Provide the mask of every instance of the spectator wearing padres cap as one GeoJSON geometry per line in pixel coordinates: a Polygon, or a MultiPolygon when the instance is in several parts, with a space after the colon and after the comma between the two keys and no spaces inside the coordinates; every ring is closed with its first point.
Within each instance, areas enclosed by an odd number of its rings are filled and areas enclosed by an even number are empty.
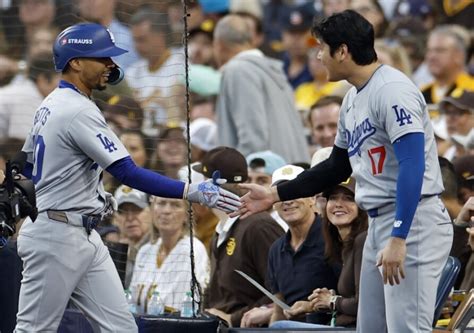
{"type": "Polygon", "coordinates": [[[443,98],[439,105],[440,112],[445,118],[447,131],[454,145],[444,153],[444,157],[452,161],[457,157],[465,155],[470,145],[474,145],[474,118],[474,92],[460,89],[456,89],[448,96],[443,98]]]}
{"type": "Polygon", "coordinates": [[[459,200],[463,203],[467,201],[470,197],[474,196],[474,155],[470,154],[456,159],[453,162],[454,169],[460,180],[458,191],[458,196],[459,200]]]}
{"type": "MultiPolygon", "coordinates": [[[[261,284],[265,283],[267,264],[268,252],[273,242],[282,235],[283,231],[266,212],[254,215],[247,219],[230,218],[225,214],[221,214],[218,210],[213,210],[220,220],[211,243],[211,278],[205,296],[204,307],[208,312],[218,316],[225,320],[234,327],[239,327],[243,313],[255,307],[270,303],[268,298],[234,271],[236,269],[243,271],[261,284]]],[[[211,150],[204,156],[202,163],[194,168],[210,179],[215,171],[219,171],[220,177],[228,181],[222,187],[238,195],[244,194],[237,185],[246,181],[248,177],[247,163],[244,156],[235,149],[221,146],[211,150]]]]}
{"type": "MultiPolygon", "coordinates": [[[[323,238],[321,217],[314,213],[315,197],[308,197],[276,203],[273,207],[287,224],[289,228],[286,234],[277,240],[270,249],[268,261],[268,270],[269,284],[271,292],[287,304],[292,305],[299,301],[306,300],[308,295],[316,288],[325,288],[329,289],[336,288],[336,282],[338,278],[339,262],[334,270],[324,258],[325,243],[323,238]]],[[[255,308],[245,314],[242,320],[242,326],[249,327],[261,324],[268,324],[275,321],[286,319],[280,306],[273,305],[269,308],[255,308]],[[257,321],[256,318],[262,318],[266,321],[257,321]],[[257,312],[262,314],[257,316],[257,312]]],[[[292,165],[285,165],[273,171],[272,180],[272,186],[295,178],[305,169],[292,165]]],[[[313,318],[315,322],[325,324],[330,318],[324,314],[320,314],[313,318]]]]}
{"type": "Polygon", "coordinates": [[[143,110],[138,102],[131,97],[118,95],[114,95],[109,98],[103,109],[104,116],[107,122],[111,122],[115,124],[116,134],[120,135],[123,130],[141,130],[143,123],[143,110]]]}
{"type": "Polygon", "coordinates": [[[214,20],[206,19],[199,25],[189,31],[189,42],[188,40],[189,56],[190,62],[193,64],[203,65],[208,66],[215,67],[215,62],[213,54],[212,46],[213,38],[213,31],[215,24],[214,20]]]}
{"type": "Polygon", "coordinates": [[[129,244],[128,251],[125,283],[125,287],[129,286],[131,279],[136,256],[141,246],[149,241],[149,231],[151,223],[151,214],[147,194],[138,190],[129,187],[125,185],[121,185],[115,192],[114,196],[118,206],[118,211],[116,214],[114,224],[118,225],[121,233],[119,242],[129,244]]]}

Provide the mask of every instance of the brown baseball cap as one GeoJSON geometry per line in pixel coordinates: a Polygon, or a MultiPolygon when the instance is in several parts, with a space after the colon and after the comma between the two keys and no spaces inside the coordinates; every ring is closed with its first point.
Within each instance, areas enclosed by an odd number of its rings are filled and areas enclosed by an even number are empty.
{"type": "Polygon", "coordinates": [[[114,95],[108,100],[104,110],[105,113],[109,113],[113,116],[114,114],[126,116],[129,120],[133,120],[142,122],[144,117],[143,110],[137,101],[130,97],[124,96],[114,95]]]}
{"type": "Polygon", "coordinates": [[[356,182],[354,178],[353,177],[349,177],[346,181],[344,181],[337,185],[331,188],[324,191],[323,194],[324,197],[328,198],[336,189],[341,187],[344,188],[348,189],[350,191],[355,195],[355,190],[356,182]]]}
{"type": "Polygon", "coordinates": [[[205,154],[201,162],[192,167],[194,170],[201,173],[208,178],[212,178],[214,171],[220,171],[220,178],[226,179],[228,183],[244,183],[248,178],[248,171],[246,159],[240,152],[233,148],[222,146],[220,146],[209,151],[205,154]]]}
{"type": "Polygon", "coordinates": [[[185,141],[184,132],[183,128],[179,126],[170,125],[172,126],[167,126],[161,129],[158,136],[158,140],[162,141],[169,140],[174,140],[185,141]]]}
{"type": "Polygon", "coordinates": [[[189,37],[191,38],[199,33],[207,35],[212,41],[213,37],[213,31],[215,27],[215,23],[214,21],[210,19],[206,19],[198,26],[189,30],[189,37]]]}
{"type": "Polygon", "coordinates": [[[453,164],[456,174],[461,178],[459,179],[463,182],[470,181],[470,182],[474,182],[474,155],[464,155],[466,156],[459,157],[455,159],[454,158],[453,164]]]}
{"type": "Polygon", "coordinates": [[[469,112],[474,113],[474,92],[470,92],[465,90],[460,89],[456,89],[448,96],[443,98],[440,104],[440,111],[443,112],[446,104],[450,104],[454,106],[459,109],[469,112]]]}

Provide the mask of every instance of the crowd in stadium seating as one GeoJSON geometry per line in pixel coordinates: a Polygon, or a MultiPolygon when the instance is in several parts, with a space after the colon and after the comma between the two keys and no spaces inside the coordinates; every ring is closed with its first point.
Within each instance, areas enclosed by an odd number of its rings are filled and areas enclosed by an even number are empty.
{"type": "MultiPolygon", "coordinates": [[[[211,167],[219,170],[227,181],[226,188],[240,195],[237,183],[252,182],[268,186],[289,179],[312,165],[310,157],[333,146],[342,99],[351,85],[346,81],[328,82],[326,71],[318,59],[319,45],[310,32],[313,20],[348,9],[357,11],[373,24],[376,37],[375,48],[380,62],[394,67],[408,75],[422,91],[427,103],[436,139],[445,189],[442,198],[453,221],[455,235],[451,255],[460,258],[463,267],[454,289],[474,289],[474,227],[465,229],[474,211],[474,1],[465,0],[184,0],[188,14],[185,31],[183,2],[174,0],[0,0],[0,170],[4,170],[6,161],[20,150],[31,126],[37,106],[58,85],[60,74],[54,71],[52,46],[58,32],[70,25],[86,21],[103,24],[112,32],[118,45],[130,51],[114,59],[125,71],[125,81],[93,94],[108,123],[126,147],[135,163],[176,179],[188,179],[188,163],[193,163],[189,177],[195,181],[212,175],[211,167]]],[[[323,315],[338,310],[333,325],[355,327],[359,263],[358,250],[365,237],[366,217],[356,206],[351,228],[343,234],[324,207],[340,200],[354,204],[354,187],[341,188],[309,198],[280,203],[272,210],[241,220],[193,203],[193,239],[190,235],[186,201],[152,197],[123,185],[105,172],[103,176],[105,189],[116,196],[119,211],[97,228],[104,241],[128,244],[124,288],[130,288],[141,312],[147,310],[147,303],[154,290],[158,290],[169,309],[179,310],[185,294],[191,287],[190,241],[194,243],[195,277],[202,289],[201,298],[204,308],[235,326],[267,326],[279,320],[286,319],[329,325],[332,317],[323,315]],[[233,270],[244,271],[293,308],[289,311],[282,311],[233,270]],[[299,219],[288,217],[284,210],[288,205],[305,215],[299,219]],[[341,297],[330,305],[329,298],[337,295],[341,297]]],[[[9,331],[5,321],[0,320],[0,331],[9,331]]],[[[9,246],[14,249],[16,240],[12,238],[9,246]]],[[[15,301],[4,306],[17,307],[15,301]]]]}

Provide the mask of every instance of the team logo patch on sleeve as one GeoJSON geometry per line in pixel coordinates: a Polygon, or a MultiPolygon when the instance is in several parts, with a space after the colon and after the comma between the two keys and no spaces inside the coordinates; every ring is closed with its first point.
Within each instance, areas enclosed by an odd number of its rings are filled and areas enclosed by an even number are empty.
{"type": "Polygon", "coordinates": [[[105,136],[103,136],[100,133],[96,135],[100,140],[105,149],[107,149],[109,153],[118,150],[115,145],[115,143],[105,136]]]}
{"type": "Polygon", "coordinates": [[[411,115],[407,113],[404,109],[405,108],[400,107],[397,105],[393,105],[392,108],[395,111],[396,115],[396,120],[399,124],[399,126],[403,126],[407,124],[412,124],[412,122],[411,115]]]}

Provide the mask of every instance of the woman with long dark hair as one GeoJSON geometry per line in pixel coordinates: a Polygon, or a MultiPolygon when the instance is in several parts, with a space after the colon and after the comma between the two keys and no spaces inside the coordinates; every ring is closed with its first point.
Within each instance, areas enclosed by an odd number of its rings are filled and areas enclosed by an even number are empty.
{"type": "MultiPolygon", "coordinates": [[[[327,200],[322,229],[325,242],[325,255],[328,262],[334,265],[342,265],[342,270],[338,282],[337,291],[324,288],[314,290],[312,294],[308,297],[308,301],[300,301],[295,303],[290,310],[284,312],[288,319],[290,319],[315,311],[331,312],[333,320],[328,325],[334,326],[355,327],[357,315],[359,283],[363,246],[367,235],[368,221],[366,212],[358,208],[355,202],[355,181],[352,177],[348,180],[324,192],[323,195],[327,200]]],[[[286,328],[325,327],[321,325],[291,321],[280,321],[273,324],[271,328],[286,328]]]]}

